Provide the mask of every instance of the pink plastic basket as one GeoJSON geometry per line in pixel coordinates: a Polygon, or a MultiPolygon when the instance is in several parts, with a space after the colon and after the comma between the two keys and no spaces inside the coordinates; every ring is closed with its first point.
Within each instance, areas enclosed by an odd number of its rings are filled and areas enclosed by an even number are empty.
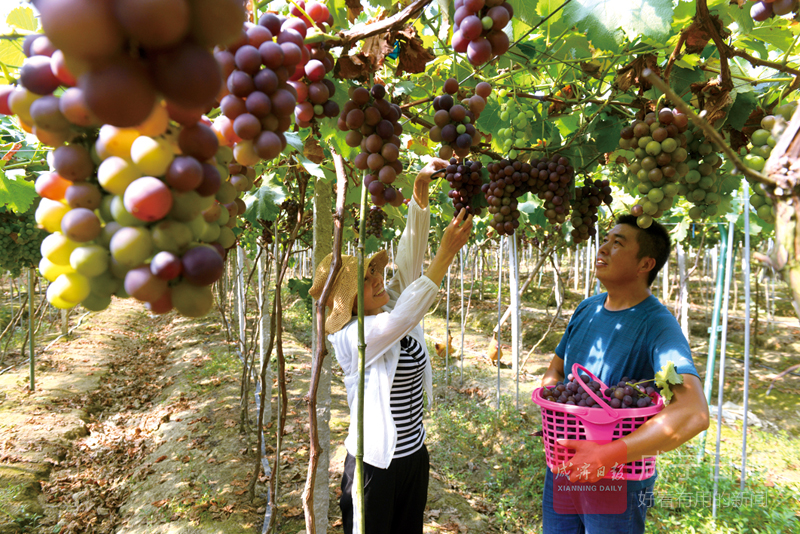
{"type": "MultiPolygon", "coordinates": [[[[553,468],[571,459],[574,453],[556,443],[557,439],[584,440],[616,440],[634,431],[654,415],[660,412],[664,406],[662,397],[658,394],[655,400],[656,404],[645,408],[613,409],[603,398],[598,396],[587,387],[583,387],[602,409],[559,404],[545,399],[542,395],[543,388],[536,388],[532,394],[532,401],[541,407],[544,448],[548,467],[553,468]]],[[[629,480],[642,480],[653,476],[655,472],[655,456],[629,462],[617,477],[629,480]]],[[[572,368],[572,372],[576,379],[582,386],[586,386],[580,376],[580,370],[602,385],[602,390],[607,389],[606,385],[584,367],[576,363],[572,368]]],[[[614,473],[610,473],[607,478],[611,478],[614,473]]]]}

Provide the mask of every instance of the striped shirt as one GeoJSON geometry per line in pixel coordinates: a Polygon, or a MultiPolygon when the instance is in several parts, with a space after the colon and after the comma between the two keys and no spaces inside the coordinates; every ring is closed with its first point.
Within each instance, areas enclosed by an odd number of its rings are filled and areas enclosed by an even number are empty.
{"type": "Polygon", "coordinates": [[[423,376],[427,358],[427,354],[419,342],[409,335],[401,340],[400,357],[391,390],[390,402],[393,419],[397,430],[397,440],[393,459],[411,455],[422,447],[425,436],[425,430],[423,424],[423,376]]]}

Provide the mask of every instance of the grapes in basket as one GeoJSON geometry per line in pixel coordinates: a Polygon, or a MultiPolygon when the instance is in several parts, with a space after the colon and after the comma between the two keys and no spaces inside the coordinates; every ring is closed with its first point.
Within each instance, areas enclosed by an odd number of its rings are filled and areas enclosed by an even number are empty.
{"type": "Polygon", "coordinates": [[[642,385],[653,380],[634,380],[624,377],[614,386],[609,387],[603,390],[601,384],[585,374],[580,376],[586,386],[582,386],[571,372],[567,381],[550,388],[546,388],[541,392],[544,399],[556,403],[583,407],[602,408],[590,394],[589,390],[615,409],[634,408],[645,408],[654,405],[652,394],[656,393],[655,387],[642,385]]]}

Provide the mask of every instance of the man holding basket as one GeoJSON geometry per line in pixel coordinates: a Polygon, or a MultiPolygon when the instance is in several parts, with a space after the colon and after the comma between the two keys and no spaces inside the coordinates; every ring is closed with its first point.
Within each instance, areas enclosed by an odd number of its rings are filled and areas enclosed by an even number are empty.
{"type": "Polygon", "coordinates": [[[558,440],[558,444],[575,452],[568,465],[554,466],[546,474],[543,503],[544,534],[587,533],[643,533],[647,508],[652,502],[652,491],[656,475],[640,480],[629,479],[615,486],[616,494],[598,493],[592,484],[602,480],[621,465],[675,449],[709,426],[708,407],[688,343],[674,317],[651,293],[650,286],[669,257],[671,241],[666,230],[656,222],[646,229],[639,228],[634,215],[624,215],[604,238],[596,259],[596,275],[607,291],[584,300],[575,311],[542,381],[543,388],[564,382],[566,372],[577,362],[606,384],[614,386],[624,377],[648,379],[671,361],[683,382],[671,387],[673,397],[669,405],[624,437],[602,444],[586,440],[558,440]],[[584,482],[578,491],[561,491],[567,475],[570,483],[584,482]],[[609,499],[621,503],[620,514],[609,504],[609,499]]]}

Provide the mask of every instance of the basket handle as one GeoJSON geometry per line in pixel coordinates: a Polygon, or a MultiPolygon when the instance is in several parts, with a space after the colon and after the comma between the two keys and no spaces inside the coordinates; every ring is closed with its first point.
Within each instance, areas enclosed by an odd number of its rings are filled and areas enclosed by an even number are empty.
{"type": "Polygon", "coordinates": [[[581,378],[579,370],[581,370],[590,376],[594,380],[601,384],[602,388],[606,390],[607,386],[602,381],[587,369],[578,363],[574,363],[572,367],[572,372],[575,379],[598,405],[600,405],[609,416],[614,418],[618,416],[617,411],[608,404],[600,397],[595,394],[592,389],[587,386],[581,378]]]}

